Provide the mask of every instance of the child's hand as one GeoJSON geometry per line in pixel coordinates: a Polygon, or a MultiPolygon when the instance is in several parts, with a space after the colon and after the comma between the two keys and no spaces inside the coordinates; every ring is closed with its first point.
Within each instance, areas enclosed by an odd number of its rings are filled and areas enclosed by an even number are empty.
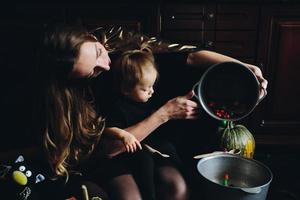
{"type": "Polygon", "coordinates": [[[127,132],[125,132],[127,133],[123,135],[122,140],[125,146],[127,152],[130,153],[136,152],[138,150],[142,149],[142,147],[140,143],[135,137],[135,136],[127,132]]]}

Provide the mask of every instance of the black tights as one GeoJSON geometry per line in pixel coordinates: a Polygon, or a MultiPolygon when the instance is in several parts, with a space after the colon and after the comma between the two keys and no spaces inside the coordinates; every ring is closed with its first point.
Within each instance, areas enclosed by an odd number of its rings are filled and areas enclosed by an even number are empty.
{"type": "Polygon", "coordinates": [[[130,167],[133,177],[137,184],[141,194],[143,200],[155,200],[156,193],[155,190],[155,181],[154,183],[155,178],[154,175],[155,175],[154,171],[155,167],[154,155],[147,150],[143,149],[134,153],[134,155],[128,157],[128,162],[130,163],[130,167]]]}
{"type": "MultiPolygon", "coordinates": [[[[181,174],[175,167],[171,166],[161,166],[155,170],[155,175],[156,179],[155,181],[156,185],[155,190],[156,188],[156,193],[157,199],[166,200],[183,200],[188,199],[187,188],[184,178],[181,174]]],[[[143,199],[138,186],[132,174],[126,174],[115,177],[109,181],[108,186],[108,191],[112,200],[139,200],[143,199]]]]}

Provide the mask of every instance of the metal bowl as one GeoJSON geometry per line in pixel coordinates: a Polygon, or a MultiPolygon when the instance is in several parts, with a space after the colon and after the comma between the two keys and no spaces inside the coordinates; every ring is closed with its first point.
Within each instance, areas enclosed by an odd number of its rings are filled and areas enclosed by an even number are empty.
{"type": "Polygon", "coordinates": [[[223,199],[240,200],[251,200],[255,199],[260,200],[265,200],[267,195],[268,189],[273,177],[273,176],[269,168],[260,162],[253,159],[249,159],[242,157],[238,155],[225,154],[223,155],[217,155],[206,157],[202,159],[198,162],[197,167],[198,171],[203,179],[203,186],[205,190],[207,198],[211,200],[223,199]],[[226,173],[229,177],[227,184],[229,185],[224,185],[224,177],[226,173]]]}

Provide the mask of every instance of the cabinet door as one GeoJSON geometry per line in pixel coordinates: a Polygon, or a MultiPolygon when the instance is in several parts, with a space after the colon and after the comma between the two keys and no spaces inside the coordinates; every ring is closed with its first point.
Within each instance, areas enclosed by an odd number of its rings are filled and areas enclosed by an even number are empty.
{"type": "Polygon", "coordinates": [[[221,52],[221,53],[232,57],[241,59],[242,58],[253,58],[255,57],[256,37],[256,31],[251,30],[240,32],[242,31],[229,30],[225,30],[227,31],[216,31],[216,38],[215,47],[216,51],[221,52]]]}
{"type": "Polygon", "coordinates": [[[217,6],[216,25],[216,29],[221,30],[237,30],[241,31],[248,30],[253,30],[257,29],[258,18],[259,8],[256,3],[237,3],[233,4],[223,3],[219,3],[217,6]]]}
{"type": "Polygon", "coordinates": [[[259,6],[254,3],[237,3],[233,4],[223,3],[218,3],[216,10],[216,30],[215,47],[215,51],[238,59],[244,61],[252,63],[255,59],[256,53],[257,29],[259,12],[259,6]]]}
{"type": "Polygon", "coordinates": [[[191,29],[195,30],[204,29],[209,30],[214,29],[215,17],[215,5],[213,4],[167,4],[162,7],[162,13],[164,29],[170,29],[174,30],[183,29],[191,29]]]}
{"type": "Polygon", "coordinates": [[[258,142],[274,144],[291,144],[300,145],[300,139],[300,80],[299,76],[300,72],[300,6],[284,6],[265,7],[262,8],[261,32],[259,40],[259,49],[258,62],[261,63],[262,69],[269,82],[268,89],[268,94],[259,107],[256,119],[257,138],[258,142]]]}
{"type": "Polygon", "coordinates": [[[213,49],[215,34],[214,36],[215,20],[215,4],[211,4],[187,3],[188,4],[176,3],[172,4],[168,3],[163,5],[161,9],[162,17],[162,22],[161,27],[162,37],[173,42],[179,42],[185,44],[189,44],[206,47],[206,48],[213,49]]]}
{"type": "Polygon", "coordinates": [[[74,21],[87,27],[91,30],[94,30],[100,27],[104,27],[105,28],[115,26],[115,27],[122,26],[122,28],[127,29],[133,31],[141,32],[149,36],[157,36],[159,29],[159,22],[158,5],[155,3],[147,3],[143,4],[129,3],[115,3],[109,2],[103,3],[95,2],[91,4],[85,4],[83,3],[74,5],[66,8],[66,15],[67,21],[74,22],[74,21]]]}

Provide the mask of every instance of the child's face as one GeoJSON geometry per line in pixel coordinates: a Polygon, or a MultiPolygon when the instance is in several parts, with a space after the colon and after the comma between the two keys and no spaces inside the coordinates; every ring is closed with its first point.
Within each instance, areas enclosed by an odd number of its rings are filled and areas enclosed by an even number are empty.
{"type": "Polygon", "coordinates": [[[156,80],[157,76],[157,74],[156,70],[152,69],[150,71],[144,72],[143,78],[129,94],[127,94],[131,99],[137,102],[147,102],[152,96],[152,95],[154,92],[153,86],[156,80]]]}

